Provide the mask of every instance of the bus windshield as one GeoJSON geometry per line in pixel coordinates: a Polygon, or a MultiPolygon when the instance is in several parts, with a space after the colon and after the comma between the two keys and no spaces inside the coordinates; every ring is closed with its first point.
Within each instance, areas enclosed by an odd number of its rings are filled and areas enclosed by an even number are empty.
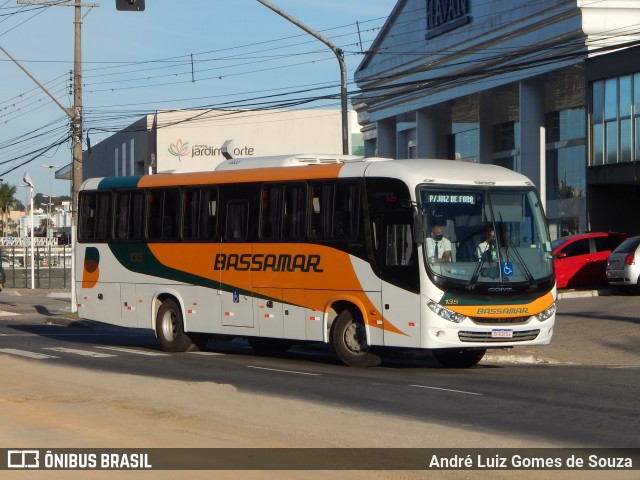
{"type": "Polygon", "coordinates": [[[473,290],[477,284],[508,284],[529,283],[533,288],[539,280],[548,279],[553,271],[550,241],[542,207],[535,191],[531,189],[498,188],[440,187],[421,186],[418,190],[424,225],[424,252],[428,273],[463,282],[466,289],[473,290]]]}

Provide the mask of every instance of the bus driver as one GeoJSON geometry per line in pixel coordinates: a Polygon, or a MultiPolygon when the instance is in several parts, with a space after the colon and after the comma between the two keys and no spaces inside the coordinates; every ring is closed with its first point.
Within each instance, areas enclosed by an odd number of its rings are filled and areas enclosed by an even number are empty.
{"type": "Polygon", "coordinates": [[[446,238],[444,238],[443,229],[440,225],[435,225],[432,230],[431,237],[427,238],[426,241],[427,256],[430,263],[442,263],[451,261],[451,242],[446,238]]]}

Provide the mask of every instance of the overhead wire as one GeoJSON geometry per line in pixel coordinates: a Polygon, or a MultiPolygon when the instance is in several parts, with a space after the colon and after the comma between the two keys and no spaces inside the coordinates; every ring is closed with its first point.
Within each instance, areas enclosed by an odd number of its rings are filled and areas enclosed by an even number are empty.
{"type": "MultiPolygon", "coordinates": [[[[327,95],[303,96],[297,98],[273,100],[265,100],[269,97],[259,97],[234,101],[221,102],[215,107],[228,108],[245,108],[249,109],[253,108],[257,109],[274,108],[286,108],[297,107],[315,102],[328,102],[336,99],[336,94],[331,94],[327,95]]],[[[542,61],[520,62],[520,64],[515,64],[510,67],[497,68],[483,72],[466,73],[462,75],[443,76],[439,79],[440,85],[445,85],[451,82],[465,78],[480,77],[483,75],[489,75],[503,73],[515,72],[521,69],[528,68],[527,66],[540,65],[542,61]]],[[[390,81],[394,84],[383,87],[381,86],[366,90],[369,91],[383,91],[386,89],[396,89],[405,86],[415,86],[418,81],[404,83],[396,81],[401,77],[391,75],[387,77],[381,77],[378,79],[386,82],[390,81]]],[[[139,115],[141,110],[128,112],[123,112],[114,116],[114,112],[108,114],[114,120],[119,120],[112,125],[114,128],[118,126],[122,127],[122,121],[130,121],[133,115],[139,115]]],[[[100,108],[93,111],[88,107],[85,111],[85,120],[90,120],[93,114],[96,120],[100,119],[104,120],[108,117],[100,117],[100,108]]],[[[493,58],[493,60],[506,60],[517,57],[518,53],[511,52],[507,52],[500,57],[493,58]]],[[[260,71],[267,71],[265,70],[253,70],[255,71],[237,72],[231,75],[246,75],[260,71]]],[[[396,51],[396,53],[388,52],[375,52],[378,54],[385,54],[406,55],[406,52],[396,51]]],[[[282,97],[289,96],[293,94],[299,95],[306,92],[288,92],[282,94],[282,97]]],[[[95,83],[87,83],[87,91],[91,91],[91,85],[98,85],[99,81],[95,83]]],[[[313,55],[319,54],[320,50],[315,50],[308,52],[306,54],[313,55]]],[[[325,84],[321,87],[324,89],[333,87],[337,85],[325,84]]],[[[246,53],[232,58],[239,59],[244,55],[246,59],[249,54],[246,53]]],[[[353,55],[359,55],[363,53],[354,51],[349,54],[353,55]]],[[[217,78],[213,76],[209,78],[199,79],[201,81],[217,78]]],[[[351,95],[358,93],[357,89],[348,93],[351,95]]],[[[295,63],[290,66],[299,66],[301,63],[295,63]]],[[[220,98],[217,96],[213,97],[206,97],[206,99],[215,98],[220,98]]],[[[497,48],[493,53],[501,53],[497,48]]],[[[329,57],[320,60],[323,61],[328,61],[329,57]]],[[[489,61],[492,57],[486,57],[485,60],[489,61]]],[[[255,63],[260,63],[262,60],[255,60],[255,63]]],[[[93,125],[87,128],[97,129],[93,125]]],[[[565,56],[563,60],[570,58],[570,56],[565,56]]],[[[205,61],[215,61],[215,59],[208,59],[205,61]]],[[[183,63],[183,67],[190,64],[188,63],[183,63]]],[[[242,96],[241,91],[236,96],[242,96]]],[[[300,53],[299,56],[302,56],[306,53],[300,53]]],[[[202,108],[195,105],[193,108],[202,108]]],[[[556,49],[561,48],[560,46],[555,46],[556,49]]],[[[212,103],[207,105],[212,108],[212,103]]],[[[106,110],[102,115],[107,115],[106,110]]],[[[565,47],[571,46],[568,43],[565,47]]],[[[286,58],[292,57],[289,54],[286,58]]],[[[554,60],[545,60],[549,62],[554,60]]],[[[416,73],[421,72],[418,69],[416,73]]],[[[230,76],[227,73],[225,77],[230,76]]],[[[198,60],[203,62],[206,60],[198,60]]],[[[319,60],[315,60],[316,64],[319,60]]],[[[153,88],[152,84],[149,88],[153,88]]],[[[423,84],[422,88],[426,88],[423,84]]],[[[584,52],[577,55],[584,54],[584,52]]],[[[458,67],[463,65],[459,64],[458,67]]],[[[175,82],[171,84],[177,84],[175,82]]],[[[141,85],[139,88],[143,88],[141,85]]],[[[232,66],[237,67],[238,65],[232,66]]]]}

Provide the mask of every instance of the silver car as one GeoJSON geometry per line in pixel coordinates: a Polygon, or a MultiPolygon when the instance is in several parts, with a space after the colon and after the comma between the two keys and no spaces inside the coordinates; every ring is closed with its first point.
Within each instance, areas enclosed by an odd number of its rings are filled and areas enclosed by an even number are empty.
{"type": "Polygon", "coordinates": [[[620,244],[610,255],[607,261],[606,275],[609,285],[617,287],[623,287],[628,290],[634,290],[638,288],[640,276],[640,236],[635,236],[627,239],[620,244]]]}

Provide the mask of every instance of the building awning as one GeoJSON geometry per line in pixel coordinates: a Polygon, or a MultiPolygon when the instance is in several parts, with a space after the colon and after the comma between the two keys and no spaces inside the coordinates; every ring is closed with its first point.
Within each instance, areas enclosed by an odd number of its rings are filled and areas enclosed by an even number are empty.
{"type": "Polygon", "coordinates": [[[72,165],[71,163],[55,171],[55,179],[64,180],[72,180],[72,165]]]}

